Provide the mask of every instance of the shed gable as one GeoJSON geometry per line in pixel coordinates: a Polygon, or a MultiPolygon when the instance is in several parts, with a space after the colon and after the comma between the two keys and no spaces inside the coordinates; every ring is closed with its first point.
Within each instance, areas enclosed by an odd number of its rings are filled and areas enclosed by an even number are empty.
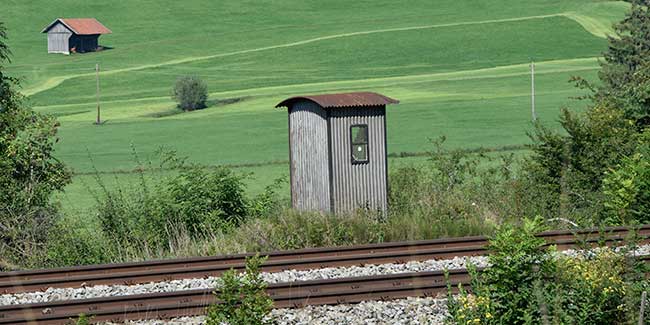
{"type": "Polygon", "coordinates": [[[48,29],[47,33],[59,33],[72,34],[73,32],[66,26],[60,22],[57,21],[53,26],[48,29]]]}

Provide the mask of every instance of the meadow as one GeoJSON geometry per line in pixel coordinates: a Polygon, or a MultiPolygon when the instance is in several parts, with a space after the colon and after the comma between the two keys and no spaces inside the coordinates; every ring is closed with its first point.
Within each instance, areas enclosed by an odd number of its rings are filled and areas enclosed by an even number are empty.
{"type": "Polygon", "coordinates": [[[133,147],[145,161],[162,145],[199,164],[244,166],[239,170],[254,173],[250,181],[252,191],[258,191],[275,178],[288,174],[286,111],[272,108],[281,100],[292,95],[363,90],[376,91],[402,101],[388,109],[388,150],[392,153],[429,151],[429,139],[445,135],[450,146],[466,148],[515,146],[529,143],[526,133],[531,127],[529,61],[536,61],[537,112],[541,122],[555,127],[561,106],[579,110],[584,104],[571,98],[582,93],[566,82],[576,74],[593,80],[613,22],[620,20],[628,6],[623,2],[578,0],[528,2],[500,0],[475,1],[410,1],[408,6],[392,1],[222,1],[192,0],[183,2],[145,0],[104,2],[64,0],[56,2],[4,0],[2,20],[7,24],[14,59],[7,72],[20,78],[29,103],[38,111],[57,116],[61,124],[57,155],[78,174],[61,199],[67,211],[80,211],[92,204],[92,172],[97,170],[112,183],[133,183],[133,147]],[[37,32],[57,17],[96,17],[114,32],[100,38],[100,43],[113,49],[100,52],[67,56],[47,54],[45,36],[37,32]],[[204,110],[178,114],[169,94],[176,77],[196,74],[208,83],[211,106],[204,110]],[[95,127],[95,63],[101,64],[101,108],[105,124],[95,127]]]}

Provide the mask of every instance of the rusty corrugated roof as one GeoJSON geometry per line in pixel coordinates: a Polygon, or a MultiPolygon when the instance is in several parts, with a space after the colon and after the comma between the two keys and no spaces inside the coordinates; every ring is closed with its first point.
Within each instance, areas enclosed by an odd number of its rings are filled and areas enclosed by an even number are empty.
{"type": "Polygon", "coordinates": [[[58,22],[60,22],[73,32],[78,35],[109,34],[113,32],[94,18],[58,18],[53,22],[43,29],[42,33],[46,32],[58,22]]]}
{"type": "Polygon", "coordinates": [[[312,101],[324,108],[337,108],[359,106],[376,106],[399,103],[399,101],[374,92],[352,92],[350,93],[324,94],[320,95],[295,96],[287,99],[279,103],[274,107],[288,107],[294,103],[295,101],[307,99],[312,101]]]}

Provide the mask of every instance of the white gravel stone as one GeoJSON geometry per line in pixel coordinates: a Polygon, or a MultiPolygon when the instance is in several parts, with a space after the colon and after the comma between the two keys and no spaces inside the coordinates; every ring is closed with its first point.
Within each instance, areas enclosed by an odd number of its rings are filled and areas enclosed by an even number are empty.
{"type": "MultiPolygon", "coordinates": [[[[45,291],[0,295],[0,305],[24,304],[63,300],[82,299],[161,292],[168,292],[198,289],[211,289],[216,287],[218,283],[218,277],[209,277],[200,279],[196,278],[131,285],[101,285],[78,288],[49,288],[45,291]]],[[[261,274],[265,281],[271,284],[289,282],[365,276],[430,271],[440,271],[446,269],[458,269],[465,268],[467,261],[479,267],[487,267],[487,257],[482,256],[474,257],[457,257],[446,260],[430,260],[419,262],[410,262],[403,264],[386,264],[303,270],[290,270],[279,272],[261,274]]]]}
{"type": "MultiPolygon", "coordinates": [[[[357,304],[346,304],[330,306],[309,306],[298,309],[276,309],[271,312],[271,317],[280,325],[325,324],[373,324],[380,325],[423,324],[443,324],[447,314],[446,299],[422,298],[407,298],[390,301],[370,301],[357,304]]],[[[132,321],[125,323],[131,325],[175,325],[186,324],[197,325],[205,323],[205,317],[183,317],[166,321],[160,320],[150,320],[132,321]]]]}
{"type": "MultiPolygon", "coordinates": [[[[133,285],[101,285],[77,288],[50,288],[45,291],[0,295],[0,305],[6,305],[35,303],[53,301],[79,299],[161,292],[168,292],[198,289],[207,289],[216,288],[219,279],[215,277],[209,277],[156,282],[133,285]]],[[[435,271],[465,268],[467,260],[478,267],[488,267],[487,257],[483,256],[475,257],[457,257],[445,260],[429,260],[421,262],[408,262],[404,264],[388,264],[327,268],[307,270],[290,270],[272,273],[262,273],[263,279],[269,283],[277,283],[326,279],[352,277],[428,271],[435,271]]],[[[639,246],[635,253],[637,255],[650,255],[650,245],[639,246]]],[[[561,253],[571,256],[575,256],[581,251],[577,250],[566,250],[561,253]]]]}

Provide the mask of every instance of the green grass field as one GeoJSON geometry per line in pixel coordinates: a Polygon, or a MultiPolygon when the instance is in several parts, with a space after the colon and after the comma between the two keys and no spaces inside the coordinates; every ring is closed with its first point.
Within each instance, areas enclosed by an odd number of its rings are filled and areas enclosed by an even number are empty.
{"type": "MultiPolygon", "coordinates": [[[[201,164],[261,164],[241,169],[255,173],[251,191],[257,191],[288,171],[287,134],[286,113],[272,107],[287,96],[311,93],[364,90],[377,91],[402,101],[388,110],[389,152],[420,152],[429,149],[428,139],[446,135],[452,147],[497,147],[528,143],[526,132],[531,126],[529,61],[536,60],[537,108],[541,121],[556,126],[559,109],[566,105],[579,110],[584,104],[568,98],[581,93],[566,82],[574,74],[594,79],[599,55],[605,48],[612,23],[622,18],[627,6],[624,2],[581,0],[522,1],[488,0],[479,2],[466,0],[410,1],[407,5],[393,1],[216,1],[122,0],[110,2],[67,0],[53,2],[4,0],[0,20],[6,21],[14,57],[8,73],[23,78],[23,90],[36,110],[58,116],[61,126],[57,155],[80,174],[61,198],[69,211],[86,208],[92,201],[88,172],[95,168],[106,174],[133,169],[132,144],[145,159],[162,145],[201,164]],[[100,38],[100,44],[114,48],[103,52],[65,56],[46,53],[46,37],[38,31],[57,17],[96,17],[114,32],[100,38]],[[212,106],[205,110],[166,116],[175,107],[169,96],[175,78],[189,74],[201,76],[208,84],[212,106]],[[103,126],[93,126],[95,111],[94,63],[101,64],[103,126]]],[[[133,182],[131,174],[117,174],[121,182],[133,182]]]]}

